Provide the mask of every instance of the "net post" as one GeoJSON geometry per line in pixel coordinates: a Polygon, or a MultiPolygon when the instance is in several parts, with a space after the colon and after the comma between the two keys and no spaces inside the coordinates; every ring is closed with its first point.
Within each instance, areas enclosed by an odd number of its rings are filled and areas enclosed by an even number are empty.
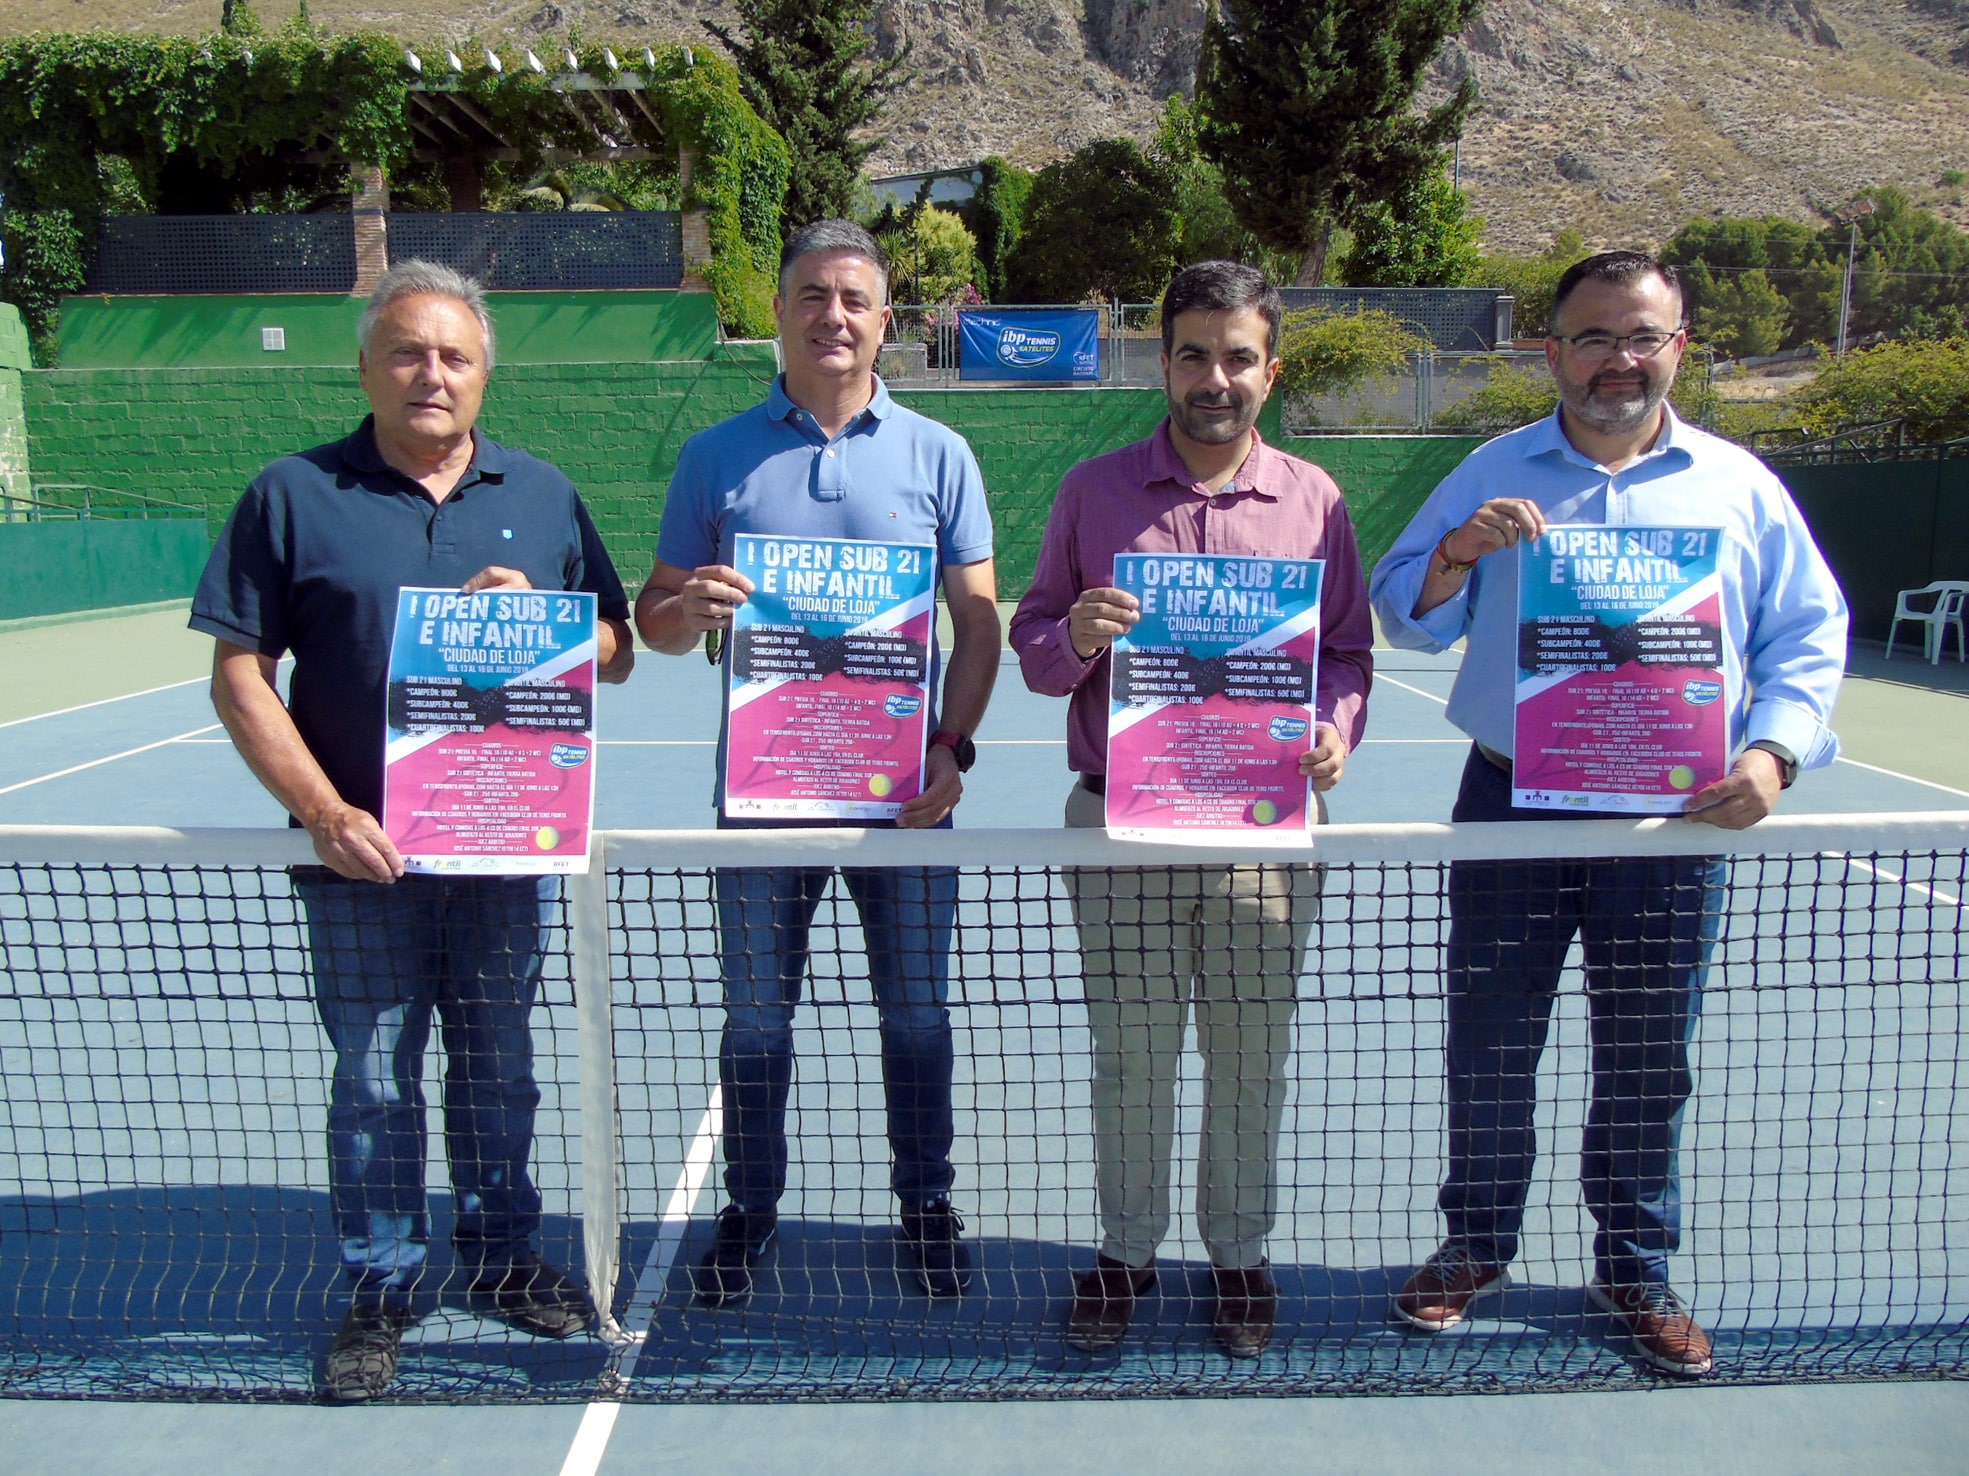
{"type": "Polygon", "coordinates": [[[582,1129],[582,1211],[584,1252],[590,1294],[597,1311],[599,1336],[613,1346],[630,1340],[611,1314],[619,1267],[620,1225],[617,1154],[615,1066],[613,1048],[611,952],[608,910],[607,836],[598,832],[592,835],[589,871],[569,879],[570,948],[577,1022],[579,1092],[582,1129]]]}

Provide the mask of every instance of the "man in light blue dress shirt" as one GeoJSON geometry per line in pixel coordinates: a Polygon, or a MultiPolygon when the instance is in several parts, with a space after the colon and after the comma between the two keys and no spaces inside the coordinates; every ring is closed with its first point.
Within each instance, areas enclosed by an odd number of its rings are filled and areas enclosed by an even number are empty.
{"type": "MultiPolygon", "coordinates": [[[[1557,812],[1513,809],[1511,770],[1518,632],[1516,544],[1564,524],[1720,526],[1724,664],[1732,700],[1730,773],[1688,798],[1688,819],[1737,830],[1763,819],[1800,770],[1830,764],[1838,748],[1828,724],[1843,668],[1848,624],[1844,598],[1778,477],[1742,449],[1684,424],[1666,403],[1686,342],[1681,289],[1673,271],[1636,252],[1608,252],[1574,265],[1559,282],[1545,351],[1562,399],[1554,416],[1482,445],[1437,488],[1373,573],[1370,596],[1392,645],[1435,652],[1467,640],[1447,716],[1473,739],[1453,817],[1458,822],[1559,818],[1557,812]]],[[[1667,1266],[1680,1234],[1679,1126],[1693,1084],[1688,1058],[1703,978],[1724,909],[1725,862],[1701,858],[1453,864],[1447,969],[1449,1165],[1439,1199],[1448,1235],[1394,1297],[1395,1315],[1427,1332],[1462,1322],[1473,1300],[1508,1285],[1532,1171],[1535,1076],[1562,964],[1574,936],[1582,938],[1593,1050],[1591,1098],[1582,1151],[1583,1196],[1598,1225],[1592,1297],[1625,1327],[1640,1358],[1671,1375],[1702,1376],[1714,1365],[1709,1338],[1669,1286],[1667,1266]]]]}

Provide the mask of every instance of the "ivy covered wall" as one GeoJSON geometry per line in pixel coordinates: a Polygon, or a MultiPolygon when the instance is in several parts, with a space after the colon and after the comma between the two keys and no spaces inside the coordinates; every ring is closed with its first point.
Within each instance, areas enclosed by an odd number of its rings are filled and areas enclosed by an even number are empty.
{"type": "MultiPolygon", "coordinates": [[[[62,296],[80,288],[99,218],[112,213],[226,213],[334,208],[347,200],[351,168],[375,165],[390,177],[433,167],[417,159],[409,96],[423,75],[408,62],[404,41],[377,32],[324,37],[297,22],[274,34],[187,38],[113,34],[33,35],[0,41],[0,191],[7,253],[0,298],[19,306],[37,338],[52,334],[62,296]]],[[[790,168],[785,143],[744,101],[734,66],[710,48],[648,47],[637,70],[653,117],[636,116],[632,143],[675,165],[684,150],[692,160],[682,206],[705,210],[713,260],[701,266],[728,325],[747,337],[770,333],[769,305],[779,246],[778,211],[790,168]]],[[[569,108],[554,74],[536,73],[513,51],[497,70],[478,61],[442,85],[465,96],[501,139],[514,142],[522,156],[500,164],[524,172],[550,156],[593,148],[594,131],[569,108]]],[[[603,77],[624,75],[622,62],[601,46],[575,47],[581,72],[603,77]]],[[[432,43],[422,48],[435,60],[447,49],[432,43]]]]}

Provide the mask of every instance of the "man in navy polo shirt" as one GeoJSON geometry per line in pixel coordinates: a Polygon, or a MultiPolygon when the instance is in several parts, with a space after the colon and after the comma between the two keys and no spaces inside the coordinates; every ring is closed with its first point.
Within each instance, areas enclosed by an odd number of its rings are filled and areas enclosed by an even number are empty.
{"type": "Polygon", "coordinates": [[[598,595],[600,676],[621,683],[633,665],[626,594],[572,484],[553,467],[473,430],[495,349],[480,287],[451,269],[412,260],[387,273],[360,318],[360,380],[373,412],[348,438],[273,462],[238,503],[202,577],[189,624],[216,637],[213,700],[243,759],[312,839],[321,866],[295,869],[295,887],[306,912],[318,1007],[336,1056],[329,1111],[331,1201],[352,1304],[325,1361],[324,1389],[341,1400],[371,1399],[389,1386],[426,1258],[424,1051],[435,1010],[446,1052],[445,1131],[457,1215],[451,1237],[477,1303],[523,1331],[564,1339],[594,1316],[585,1294],[533,1250],[542,1204],[527,1171],[537,1102],[529,1027],[554,879],[412,875],[380,824],[388,660],[401,587],[576,590],[598,595]],[[290,652],[295,662],[287,704],[275,688],[276,662],[290,652]]]}
{"type": "MultiPolygon", "coordinates": [[[[958,434],[894,403],[873,368],[887,321],[887,260],[868,232],[845,220],[823,220],[802,228],[784,244],[775,310],[786,368],[764,403],[691,438],[669,486],[653,570],[637,602],[637,627],[652,649],[682,655],[709,632],[726,632],[753,584],[732,566],[736,533],[934,544],[954,639],[942,687],[940,724],[930,740],[923,792],[904,805],[895,823],[908,829],[946,825],[958,798],[998,667],[1001,639],[984,485],[974,458],[958,434]]],[[[751,1269],[774,1241],[788,1158],[784,1119],[793,1068],[792,1020],[806,971],[808,930],[830,875],[827,868],[732,868],[716,874],[726,1019],[719,1052],[727,1204],[694,1282],[698,1298],[713,1307],[739,1301],[752,1291],[751,1269]]],[[[859,909],[880,1023],[892,1186],[901,1206],[901,1236],[923,1290],[933,1296],[957,1296],[971,1277],[971,1259],[950,1204],[953,1046],[945,1000],[956,891],[954,868],[846,868],[841,877],[859,909]]]]}

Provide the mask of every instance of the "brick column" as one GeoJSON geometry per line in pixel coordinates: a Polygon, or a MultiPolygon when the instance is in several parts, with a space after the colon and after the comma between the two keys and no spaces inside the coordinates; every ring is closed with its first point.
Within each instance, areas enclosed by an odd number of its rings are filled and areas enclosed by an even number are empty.
{"type": "Polygon", "coordinates": [[[369,296],[388,267],[385,214],[389,205],[387,181],[379,166],[356,165],[351,174],[353,224],[357,269],[353,295],[369,296]]]}

